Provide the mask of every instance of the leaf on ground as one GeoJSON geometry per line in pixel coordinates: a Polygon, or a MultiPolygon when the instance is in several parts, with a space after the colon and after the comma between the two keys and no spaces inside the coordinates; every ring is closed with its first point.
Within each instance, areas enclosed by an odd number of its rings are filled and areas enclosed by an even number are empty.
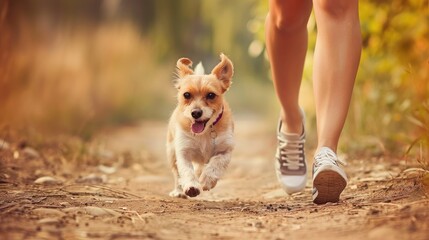
{"type": "Polygon", "coordinates": [[[43,184],[47,185],[54,184],[60,184],[63,182],[59,180],[49,176],[44,176],[39,178],[34,181],[35,184],[43,184]]]}
{"type": "Polygon", "coordinates": [[[117,171],[116,167],[111,167],[103,165],[99,165],[98,168],[100,171],[106,174],[112,174],[116,172],[117,171]]]}
{"type": "Polygon", "coordinates": [[[60,219],[58,218],[42,218],[44,219],[40,219],[40,220],[36,222],[39,224],[44,224],[48,225],[52,224],[56,224],[60,222],[60,219]]]}
{"type": "Polygon", "coordinates": [[[23,151],[23,153],[27,155],[28,156],[35,158],[41,157],[40,156],[40,155],[38,151],[37,151],[33,148],[29,147],[25,147],[23,151]]]}

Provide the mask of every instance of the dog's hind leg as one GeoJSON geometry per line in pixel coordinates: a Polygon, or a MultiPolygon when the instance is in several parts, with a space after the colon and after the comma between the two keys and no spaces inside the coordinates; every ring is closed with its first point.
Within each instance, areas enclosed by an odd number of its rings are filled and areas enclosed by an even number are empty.
{"type": "Polygon", "coordinates": [[[195,163],[194,165],[195,171],[195,175],[198,179],[200,177],[204,168],[205,164],[203,163],[195,163]]]}

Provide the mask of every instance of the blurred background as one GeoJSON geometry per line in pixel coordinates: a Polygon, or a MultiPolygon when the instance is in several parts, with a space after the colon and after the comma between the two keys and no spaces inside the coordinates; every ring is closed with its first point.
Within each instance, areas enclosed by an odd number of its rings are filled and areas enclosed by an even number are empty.
{"type": "MultiPolygon", "coordinates": [[[[279,106],[274,95],[264,43],[264,22],[268,7],[268,0],[229,1],[225,0],[144,0],[138,1],[116,0],[90,0],[86,1],[64,0],[0,0],[0,134],[8,129],[25,132],[34,131],[50,134],[66,133],[88,140],[100,129],[136,123],[146,120],[157,120],[166,122],[175,105],[175,90],[172,85],[176,61],[180,57],[189,57],[196,63],[202,60],[207,71],[217,64],[221,51],[229,56],[235,65],[234,83],[227,97],[238,119],[256,118],[267,122],[267,129],[275,130],[279,106]]],[[[343,132],[340,149],[351,154],[383,155],[388,154],[403,156],[408,150],[421,157],[424,151],[427,155],[429,141],[429,0],[360,0],[360,13],[363,42],[363,50],[352,102],[346,126],[343,132]]],[[[317,28],[313,15],[308,24],[310,36],[302,86],[301,103],[307,113],[308,132],[315,132],[314,102],[311,76],[313,51],[317,33],[317,28]]],[[[309,141],[311,147],[315,145],[315,134],[311,134],[309,141]]]]}

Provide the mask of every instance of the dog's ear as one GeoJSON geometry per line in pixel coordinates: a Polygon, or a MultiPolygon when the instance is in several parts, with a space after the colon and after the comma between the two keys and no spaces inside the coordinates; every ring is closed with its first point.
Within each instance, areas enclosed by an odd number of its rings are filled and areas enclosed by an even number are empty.
{"type": "Polygon", "coordinates": [[[212,70],[212,74],[214,74],[222,83],[222,87],[224,92],[227,91],[230,86],[232,82],[232,77],[234,72],[233,65],[229,58],[225,55],[222,53],[220,56],[221,62],[212,70]]]}
{"type": "Polygon", "coordinates": [[[190,59],[186,58],[180,58],[177,62],[176,66],[177,68],[176,73],[177,77],[174,81],[174,86],[178,89],[180,89],[180,79],[188,75],[189,75],[193,74],[193,70],[191,68],[192,65],[192,61],[190,59]]]}
{"type": "Polygon", "coordinates": [[[187,75],[193,74],[193,70],[191,69],[192,65],[192,61],[190,59],[186,58],[180,58],[177,62],[177,66],[176,64],[177,69],[177,73],[178,77],[182,78],[186,76],[187,75]]]}

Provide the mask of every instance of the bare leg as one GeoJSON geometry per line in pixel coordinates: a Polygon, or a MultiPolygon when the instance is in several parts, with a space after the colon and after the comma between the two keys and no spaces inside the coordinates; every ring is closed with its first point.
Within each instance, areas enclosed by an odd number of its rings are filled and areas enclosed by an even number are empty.
{"type": "Polygon", "coordinates": [[[298,103],[299,92],[302,76],[304,62],[307,49],[307,23],[312,8],[312,4],[310,0],[269,0],[269,13],[266,20],[266,43],[271,66],[274,85],[276,92],[281,104],[281,118],[283,123],[282,132],[287,133],[293,133],[302,134],[302,118],[298,103]]]}
{"type": "Polygon", "coordinates": [[[317,126],[318,132],[318,149],[325,146],[330,148],[336,152],[339,139],[347,114],[360,58],[361,48],[361,41],[360,26],[358,12],[358,0],[313,0],[318,31],[317,39],[314,57],[314,67],[313,74],[314,88],[316,103],[317,126]]]}
{"type": "Polygon", "coordinates": [[[273,81],[277,96],[281,104],[281,109],[280,113],[281,121],[281,130],[277,133],[278,143],[275,165],[276,172],[279,182],[286,192],[290,194],[304,190],[307,175],[306,164],[304,151],[303,118],[298,102],[304,62],[307,49],[308,34],[307,33],[307,23],[312,8],[312,4],[311,0],[269,0],[269,13],[266,20],[266,44],[271,65],[273,81]]]}

